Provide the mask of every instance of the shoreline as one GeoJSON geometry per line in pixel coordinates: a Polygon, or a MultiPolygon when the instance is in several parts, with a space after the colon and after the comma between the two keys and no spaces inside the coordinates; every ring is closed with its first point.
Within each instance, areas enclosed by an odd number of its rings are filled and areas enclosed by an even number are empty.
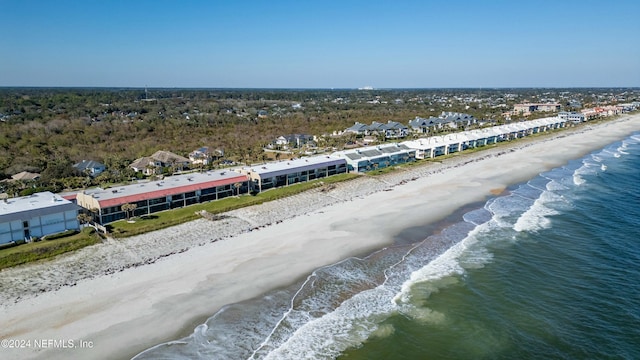
{"type": "Polygon", "coordinates": [[[185,336],[185,329],[189,331],[226,304],[250,299],[273,289],[290,285],[318,267],[393,244],[394,237],[410,227],[433,226],[464,206],[486,200],[513,185],[529,179],[541,172],[562,165],[640,130],[640,114],[635,114],[611,121],[565,130],[539,138],[526,138],[495,148],[475,153],[455,155],[438,163],[427,163],[373,177],[367,176],[344,183],[327,192],[316,190],[252,207],[227,212],[228,217],[219,221],[199,220],[131,238],[98,245],[46,262],[0,271],[0,317],[6,325],[0,331],[1,339],[69,339],[94,341],[93,349],[7,349],[8,358],[66,358],[70,356],[86,358],[127,358],[157,344],[185,336]]]}

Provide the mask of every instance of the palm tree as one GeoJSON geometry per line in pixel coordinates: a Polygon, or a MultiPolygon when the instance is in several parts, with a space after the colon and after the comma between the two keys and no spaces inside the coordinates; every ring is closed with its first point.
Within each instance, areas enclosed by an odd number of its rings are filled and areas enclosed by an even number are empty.
{"type": "Polygon", "coordinates": [[[242,185],[242,183],[238,182],[236,183],[234,183],[234,187],[236,188],[237,196],[239,196],[239,192],[242,185]]]}
{"type": "Polygon", "coordinates": [[[132,203],[126,203],[127,204],[123,204],[121,207],[122,210],[125,211],[127,220],[131,219],[130,218],[130,212],[133,212],[137,207],[137,205],[132,203]]]}

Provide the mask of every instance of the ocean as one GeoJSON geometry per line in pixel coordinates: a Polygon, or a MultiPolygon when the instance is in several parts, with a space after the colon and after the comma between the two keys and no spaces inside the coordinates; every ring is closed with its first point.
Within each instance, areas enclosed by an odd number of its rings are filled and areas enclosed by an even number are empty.
{"type": "Polygon", "coordinates": [[[563,166],[543,173],[474,208],[467,209],[437,231],[431,228],[414,241],[400,241],[365,258],[352,258],[321,268],[291,287],[277,290],[253,300],[226,306],[200,326],[188,337],[156,346],[138,355],[135,359],[538,359],[640,359],[640,132],[563,166]]]}

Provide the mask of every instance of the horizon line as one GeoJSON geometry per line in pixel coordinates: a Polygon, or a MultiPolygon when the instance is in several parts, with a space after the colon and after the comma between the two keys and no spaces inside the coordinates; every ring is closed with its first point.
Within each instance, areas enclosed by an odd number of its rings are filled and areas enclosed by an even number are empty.
{"type": "Polygon", "coordinates": [[[174,89],[199,90],[353,90],[367,92],[365,91],[388,90],[439,90],[466,89],[481,90],[518,89],[640,89],[640,86],[503,86],[451,87],[373,87],[369,88],[357,87],[184,87],[176,86],[172,87],[128,86],[44,86],[18,85],[0,85],[0,89],[137,89],[165,89],[169,90],[174,89]]]}

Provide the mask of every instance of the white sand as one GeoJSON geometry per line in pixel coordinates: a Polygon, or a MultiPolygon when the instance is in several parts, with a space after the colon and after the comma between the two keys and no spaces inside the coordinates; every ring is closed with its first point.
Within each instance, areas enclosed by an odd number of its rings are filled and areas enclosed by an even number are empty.
{"type": "Polygon", "coordinates": [[[640,130],[640,114],[610,122],[562,132],[542,139],[522,139],[509,145],[473,154],[462,154],[438,164],[425,165],[375,178],[367,176],[342,184],[329,191],[318,190],[254,207],[229,212],[227,219],[216,221],[200,220],[129,239],[109,241],[48,262],[0,271],[0,339],[13,339],[27,348],[0,349],[2,359],[128,358],[153,345],[187,335],[193,328],[226,304],[252,298],[275,288],[288,285],[319,267],[390,244],[400,231],[409,227],[423,225],[442,219],[464,205],[484,200],[508,186],[528,179],[545,170],[556,167],[640,130]],[[92,349],[44,348],[35,341],[50,340],[92,341],[92,349]]]}

